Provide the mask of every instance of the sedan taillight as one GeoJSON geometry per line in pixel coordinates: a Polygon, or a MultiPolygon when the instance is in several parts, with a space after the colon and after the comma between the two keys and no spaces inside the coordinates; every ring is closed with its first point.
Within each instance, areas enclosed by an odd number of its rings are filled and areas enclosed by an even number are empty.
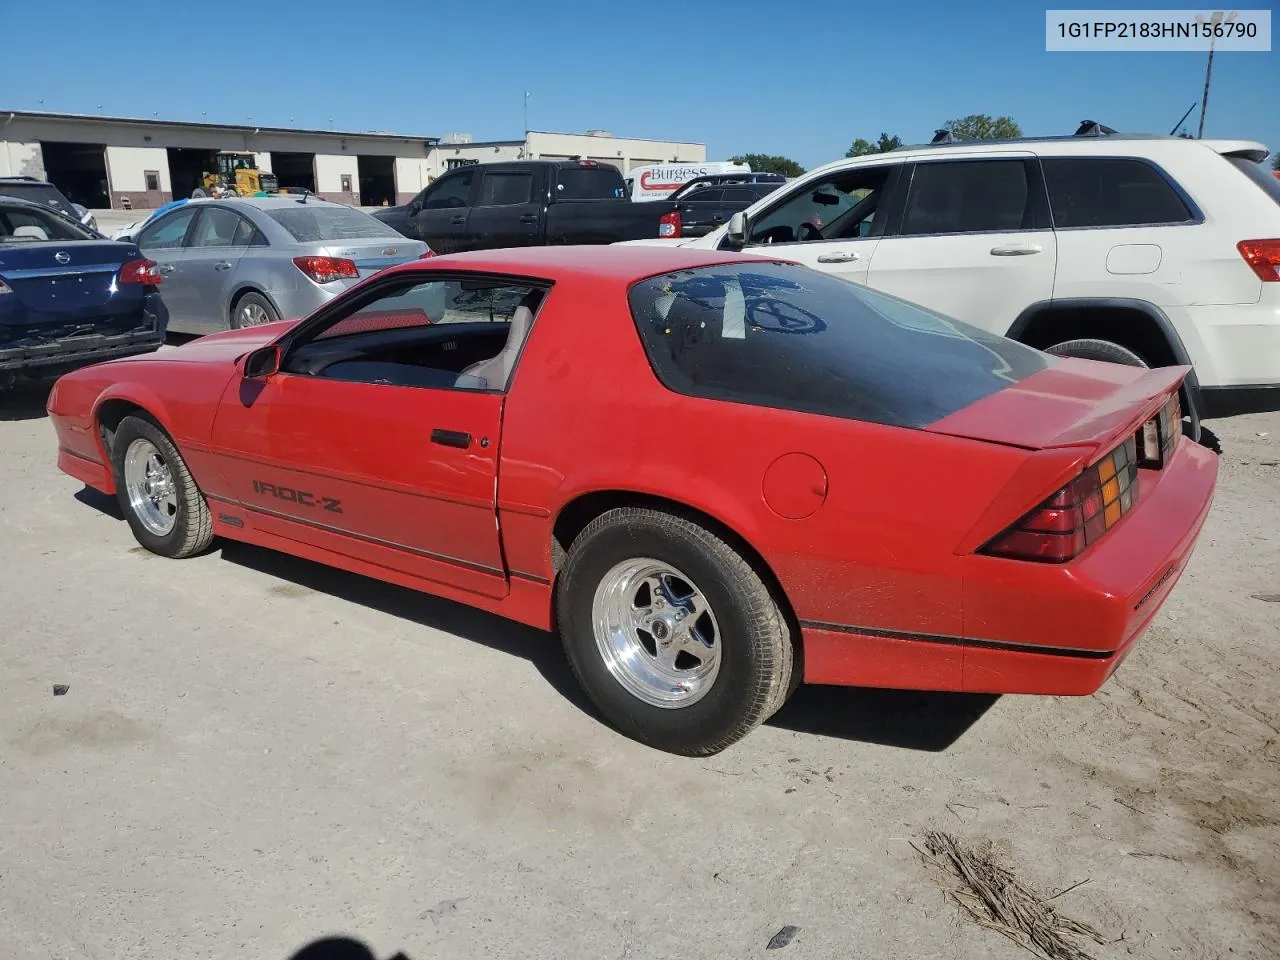
{"type": "Polygon", "coordinates": [[[349,259],[324,256],[303,256],[292,259],[298,269],[315,282],[323,284],[342,279],[359,279],[359,272],[355,262],[349,259]]]}
{"type": "Polygon", "coordinates": [[[1062,564],[1076,557],[1111,528],[1132,508],[1138,497],[1137,448],[1136,435],[1118,447],[986,545],[980,552],[1010,558],[1062,564]]]}
{"type": "Polygon", "coordinates": [[[126,263],[121,267],[119,275],[119,284],[128,284],[159,285],[163,279],[163,275],[158,272],[158,265],[155,261],[145,258],[140,258],[126,263]]]}

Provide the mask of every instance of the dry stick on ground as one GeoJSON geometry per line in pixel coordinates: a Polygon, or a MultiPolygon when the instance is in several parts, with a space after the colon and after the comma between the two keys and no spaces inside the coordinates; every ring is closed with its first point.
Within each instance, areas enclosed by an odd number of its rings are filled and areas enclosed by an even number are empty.
{"type": "Polygon", "coordinates": [[[929,831],[924,838],[924,849],[915,847],[927,861],[956,876],[963,884],[961,889],[951,891],[951,896],[980,925],[1000,933],[1026,949],[1048,960],[1094,960],[1068,937],[1086,937],[1101,945],[1109,942],[1095,929],[1060,914],[1044,900],[1029,890],[1011,873],[997,863],[989,850],[980,852],[964,845],[954,837],[942,831],[929,831]]]}

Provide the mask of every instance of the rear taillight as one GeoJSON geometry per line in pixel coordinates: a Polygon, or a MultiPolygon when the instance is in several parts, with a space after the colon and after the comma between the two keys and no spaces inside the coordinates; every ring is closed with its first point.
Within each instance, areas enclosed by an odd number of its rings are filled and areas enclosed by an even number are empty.
{"type": "Polygon", "coordinates": [[[658,236],[661,238],[682,238],[682,220],[679,211],[675,210],[665,214],[659,219],[659,229],[658,236]]]}
{"type": "Polygon", "coordinates": [[[1119,522],[1138,499],[1138,483],[1136,438],[1131,438],[1072,481],[982,548],[980,552],[1005,557],[1043,562],[1060,563],[1072,560],[1119,522]]]}
{"type": "Polygon", "coordinates": [[[158,265],[155,261],[145,258],[128,261],[121,267],[119,275],[119,284],[128,284],[159,285],[163,279],[163,275],[158,272],[158,265]]]}
{"type": "Polygon", "coordinates": [[[1179,395],[1175,392],[1164,405],[1158,414],[1146,422],[1136,436],[1135,440],[1138,446],[1138,463],[1139,467],[1160,468],[1170,459],[1178,439],[1182,434],[1182,417],[1179,395]]]}
{"type": "Polygon", "coordinates": [[[1260,240],[1246,240],[1238,243],[1237,248],[1243,258],[1263,282],[1280,282],[1280,239],[1262,239],[1260,240]]]}
{"type": "Polygon", "coordinates": [[[314,281],[322,284],[341,279],[359,279],[359,271],[353,260],[326,256],[303,256],[292,259],[298,269],[314,281]]]}

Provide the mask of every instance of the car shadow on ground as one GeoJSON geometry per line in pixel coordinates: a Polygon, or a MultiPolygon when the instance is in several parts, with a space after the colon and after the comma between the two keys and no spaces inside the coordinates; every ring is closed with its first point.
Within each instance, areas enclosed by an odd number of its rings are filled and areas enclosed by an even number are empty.
{"type": "MultiPolygon", "coordinates": [[[[593,719],[603,722],[577,683],[556,636],[465,605],[264,548],[234,541],[222,541],[218,548],[221,559],[309,590],[333,596],[407,621],[443,631],[529,661],[554,690],[593,719]]],[[[786,705],[766,724],[779,729],[919,751],[938,752],[949,748],[998,700],[996,696],[802,685],[786,705]]],[[[124,520],[116,499],[87,487],[75,494],[78,501],[118,520],[124,520]]]]}
{"type": "MultiPolygon", "coordinates": [[[[287,960],[379,960],[376,954],[364,943],[356,939],[342,936],[331,936],[316,940],[291,955],[287,960]]],[[[385,960],[411,960],[408,956],[402,952],[398,952],[385,960]]]]}
{"type": "Polygon", "coordinates": [[[7,390],[0,390],[0,422],[12,422],[42,419],[46,417],[46,404],[53,382],[20,383],[7,390]]]}

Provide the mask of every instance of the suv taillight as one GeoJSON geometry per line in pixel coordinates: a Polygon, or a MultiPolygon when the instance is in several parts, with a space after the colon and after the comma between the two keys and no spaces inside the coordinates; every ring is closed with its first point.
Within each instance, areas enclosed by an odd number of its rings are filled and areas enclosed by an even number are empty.
{"type": "Polygon", "coordinates": [[[159,285],[163,279],[163,275],[158,272],[158,263],[145,257],[127,262],[120,269],[118,283],[125,284],[159,285]]]}
{"type": "Polygon", "coordinates": [[[682,222],[681,215],[677,209],[663,215],[659,221],[659,232],[658,234],[660,238],[682,238],[682,222]]]}
{"type": "Polygon", "coordinates": [[[300,271],[316,282],[322,284],[341,279],[359,279],[359,270],[353,260],[326,256],[296,256],[293,261],[300,271]]]}
{"type": "Polygon", "coordinates": [[[1243,258],[1263,282],[1280,282],[1280,239],[1262,239],[1260,240],[1246,240],[1238,243],[1237,248],[1243,258]]]}
{"type": "Polygon", "coordinates": [[[982,548],[980,552],[1003,557],[1044,562],[1063,563],[1076,557],[1117,523],[1132,507],[1138,496],[1136,437],[1132,437],[1072,481],[982,548]]]}

